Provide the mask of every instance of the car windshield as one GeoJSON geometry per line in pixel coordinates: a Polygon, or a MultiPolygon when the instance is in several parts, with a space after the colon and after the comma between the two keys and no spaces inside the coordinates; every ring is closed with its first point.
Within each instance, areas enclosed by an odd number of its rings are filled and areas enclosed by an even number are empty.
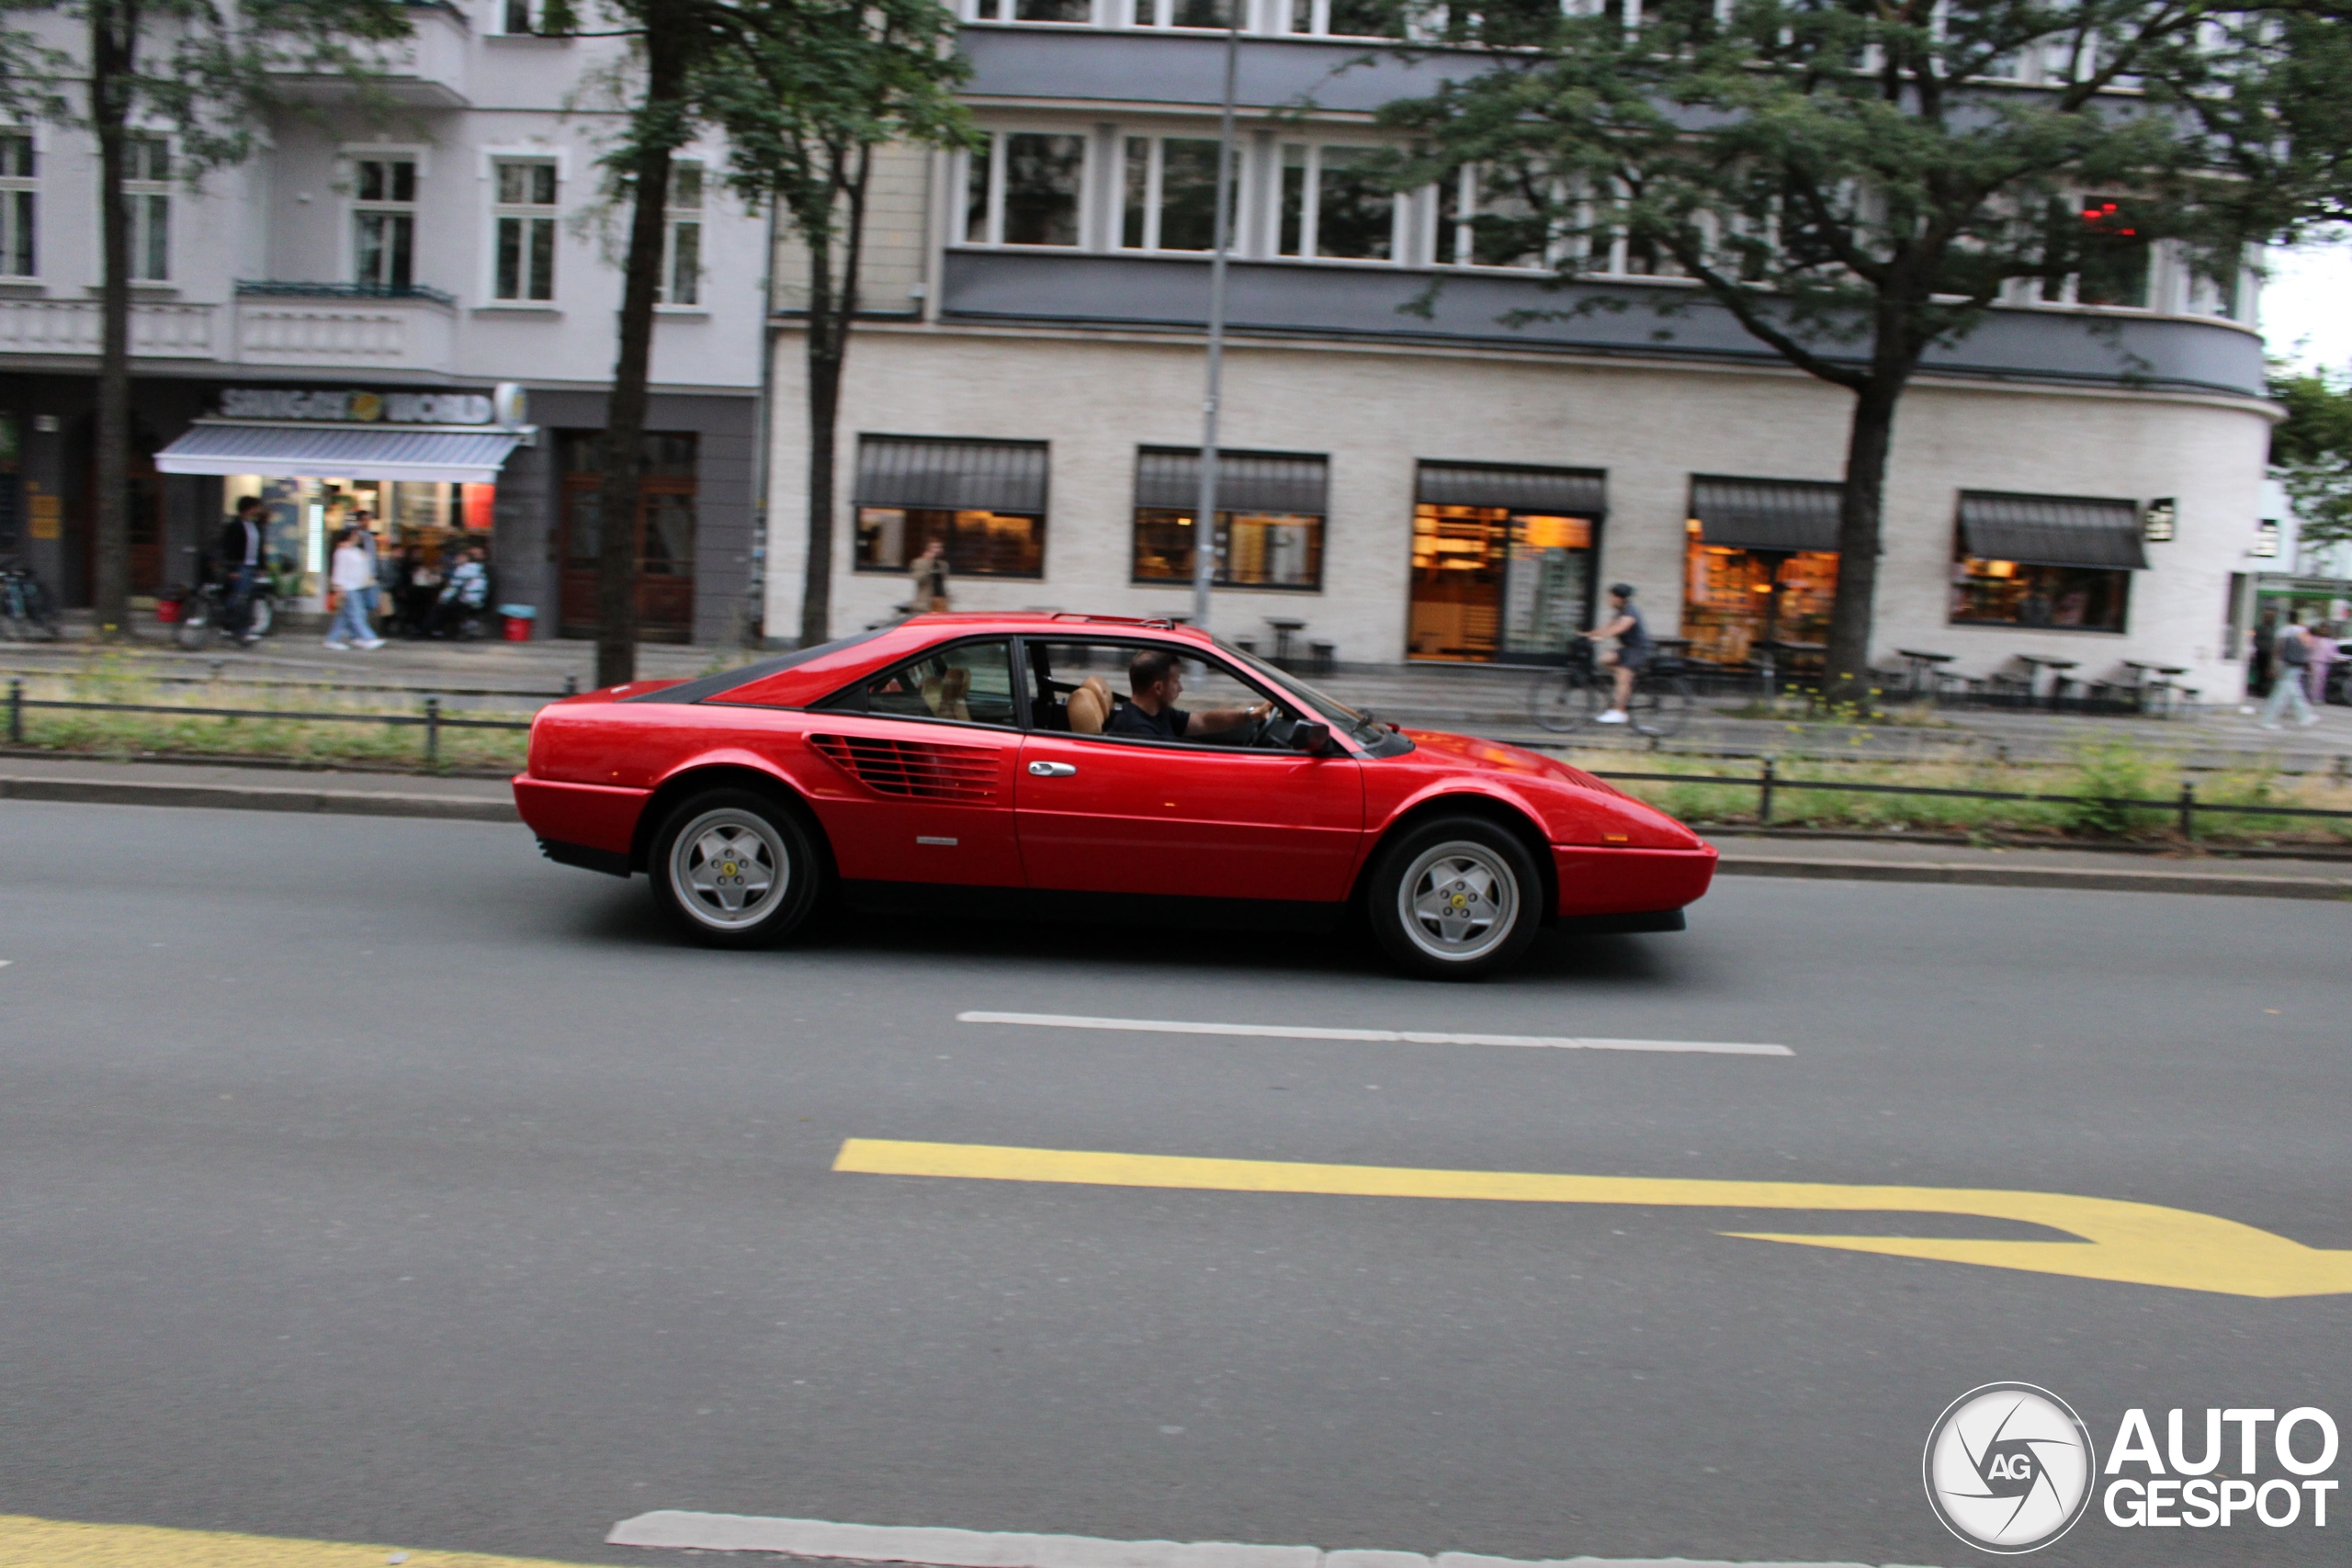
{"type": "Polygon", "coordinates": [[[1378,721],[1369,709],[1359,709],[1343,703],[1257,655],[1218,638],[1218,647],[1228,656],[1294,694],[1339,731],[1344,732],[1375,757],[1396,756],[1413,750],[1412,742],[1383,722],[1378,721]]]}

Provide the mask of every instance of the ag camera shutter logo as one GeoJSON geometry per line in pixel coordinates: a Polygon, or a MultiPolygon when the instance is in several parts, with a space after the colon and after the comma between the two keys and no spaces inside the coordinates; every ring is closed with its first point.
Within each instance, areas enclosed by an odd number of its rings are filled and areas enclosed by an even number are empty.
{"type": "Polygon", "coordinates": [[[1939,1519],[1962,1541],[1992,1553],[2029,1553],[2059,1540],[2080,1519],[2090,1500],[2098,1468],[2093,1442],[2083,1421],[2064,1402],[2046,1390],[2021,1382],[1998,1382],[1971,1390],[1949,1405],[1931,1428],[1923,1457],[1923,1478],[1929,1503],[1939,1519]]]}

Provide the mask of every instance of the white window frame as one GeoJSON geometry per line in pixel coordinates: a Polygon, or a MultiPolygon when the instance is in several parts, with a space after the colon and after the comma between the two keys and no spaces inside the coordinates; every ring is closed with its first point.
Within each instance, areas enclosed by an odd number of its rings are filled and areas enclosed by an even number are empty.
{"type": "MultiPolygon", "coordinates": [[[[978,22],[1050,28],[1094,27],[1106,25],[1106,13],[1118,0],[1088,0],[1087,16],[1076,21],[1055,21],[1024,19],[1017,17],[1018,0],[967,0],[966,19],[978,22]]],[[[1138,7],[1152,4],[1154,0],[1134,0],[1138,7]]]]}
{"type": "Polygon", "coordinates": [[[706,238],[706,209],[710,190],[708,167],[700,157],[673,157],[670,176],[669,201],[665,213],[662,257],[656,295],[657,309],[675,312],[703,312],[702,280],[707,275],[707,258],[702,241],[706,238]],[[693,231],[692,255],[693,270],[684,299],[676,298],[682,231],[693,231]],[[681,171],[692,171],[696,194],[691,207],[679,202],[681,171]]]}
{"type": "Polygon", "coordinates": [[[1318,254],[1319,194],[1325,151],[1380,150],[1377,142],[1279,140],[1273,144],[1272,175],[1262,211],[1266,221],[1267,254],[1279,258],[1360,266],[1396,266],[1405,265],[1413,253],[1410,193],[1398,193],[1391,198],[1392,227],[1389,257],[1341,257],[1318,254]],[[1301,147],[1306,151],[1298,252],[1283,249],[1282,211],[1290,149],[1301,147]]]}
{"type": "Polygon", "coordinates": [[[564,170],[560,160],[543,152],[492,152],[489,157],[491,230],[487,258],[488,279],[484,296],[496,307],[514,309],[554,309],[560,282],[560,219],[564,170]],[[509,203],[502,200],[503,171],[509,167],[547,167],[554,174],[554,200],[550,203],[509,203]],[[500,293],[499,260],[505,223],[521,223],[522,252],[518,258],[517,290],[513,296],[500,293]],[[548,291],[543,297],[531,294],[529,272],[530,225],[543,222],[548,226],[548,291]]]}
{"type": "Polygon", "coordinates": [[[1088,236],[1092,233],[1097,138],[1071,129],[1020,126],[982,127],[989,141],[986,155],[987,190],[980,238],[971,236],[970,197],[975,154],[967,150],[956,153],[955,182],[957,244],[1058,253],[1089,250],[1088,236]],[[1043,135],[1074,139],[1081,143],[1081,161],[1079,173],[1075,241],[1069,245],[1012,243],[1003,240],[1006,186],[1005,166],[1008,138],[1020,135],[1043,135]]]}
{"type": "Polygon", "coordinates": [[[338,150],[348,191],[345,241],[348,247],[344,274],[359,283],[372,281],[359,277],[360,256],[359,227],[361,216],[373,213],[407,217],[410,220],[410,283],[413,288],[420,281],[417,276],[419,216],[424,185],[429,175],[425,148],[402,145],[350,145],[338,150]],[[360,165],[368,163],[386,164],[408,164],[413,169],[413,196],[405,203],[387,197],[372,199],[362,197],[360,165]]]}
{"type": "MultiPolygon", "coordinates": [[[[1222,25],[1205,28],[1188,25],[1180,28],[1173,20],[1178,0],[1128,0],[1126,25],[1138,28],[1195,32],[1222,32],[1227,30],[1222,25]]],[[[1260,30],[1253,13],[1255,0],[1227,0],[1227,4],[1240,6],[1242,10],[1242,30],[1246,36],[1260,30]]],[[[1098,15],[1109,0],[1096,0],[1098,15]]]]}
{"type": "Polygon", "coordinates": [[[170,136],[154,130],[134,130],[126,132],[126,162],[141,172],[135,178],[127,171],[122,188],[130,226],[130,280],[135,284],[167,284],[172,275],[173,183],[170,175],[177,159],[170,136]],[[164,178],[147,177],[141,150],[156,146],[163,148],[164,178]],[[155,265],[160,249],[160,266],[155,265]]]}
{"type": "MultiPolygon", "coordinates": [[[[1197,133],[1189,135],[1123,130],[1118,140],[1114,219],[1110,232],[1111,249],[1134,253],[1161,253],[1160,230],[1162,213],[1165,143],[1171,140],[1216,143],[1215,134],[1197,133]],[[1128,143],[1138,141],[1146,141],[1148,148],[1143,193],[1144,223],[1140,244],[1125,243],[1125,216],[1130,197],[1128,143]]],[[[1243,169],[1248,163],[1246,146],[1238,142],[1233,148],[1230,200],[1229,242],[1238,245],[1239,219],[1245,209],[1241,200],[1243,169]]],[[[1207,247],[1164,252],[1175,255],[1197,255],[1212,254],[1207,247]]]]}
{"type": "Polygon", "coordinates": [[[485,30],[494,36],[539,36],[538,29],[543,15],[543,0],[489,0],[491,25],[485,30]],[[526,25],[519,28],[513,25],[519,17],[526,25]]]}
{"type": "Polygon", "coordinates": [[[5,159],[0,159],[0,278],[19,282],[37,280],[40,276],[40,172],[44,151],[33,127],[0,125],[0,140],[23,142],[28,171],[19,174],[11,169],[5,159]],[[20,270],[16,264],[22,251],[26,265],[20,270]]]}
{"type": "Polygon", "coordinates": [[[1547,234],[1543,251],[1532,260],[1511,264],[1487,264],[1475,260],[1475,219],[1482,209],[1481,166],[1467,164],[1455,172],[1455,215],[1450,221],[1445,216],[1442,188],[1437,186],[1427,187],[1432,222],[1432,264],[1441,266],[1506,273],[1539,271],[1553,267],[1562,253],[1560,237],[1547,234]]]}

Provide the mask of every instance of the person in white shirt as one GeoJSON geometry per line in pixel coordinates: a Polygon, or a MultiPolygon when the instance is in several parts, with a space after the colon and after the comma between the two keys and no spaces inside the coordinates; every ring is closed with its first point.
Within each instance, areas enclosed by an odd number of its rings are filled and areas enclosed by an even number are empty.
{"type": "Polygon", "coordinates": [[[340,595],[340,604],[325,639],[326,648],[342,650],[355,646],[370,649],[383,646],[382,640],[375,636],[367,616],[367,591],[374,586],[374,570],[368,553],[359,541],[356,527],[344,531],[332,558],[329,587],[340,595]]]}

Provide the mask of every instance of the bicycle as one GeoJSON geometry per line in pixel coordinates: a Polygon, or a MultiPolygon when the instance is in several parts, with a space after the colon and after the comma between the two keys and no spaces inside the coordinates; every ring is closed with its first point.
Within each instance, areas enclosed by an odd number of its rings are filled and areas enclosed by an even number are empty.
{"type": "MultiPolygon", "coordinates": [[[[209,574],[203,582],[187,593],[182,604],[180,618],[174,629],[175,643],[184,650],[201,651],[210,647],[217,637],[223,634],[222,621],[227,610],[228,586],[209,574]]],[[[266,575],[255,581],[248,597],[244,641],[251,643],[270,633],[277,620],[277,602],[275,589],[266,575]]]]}
{"type": "MultiPolygon", "coordinates": [[[[1614,705],[1615,669],[1599,665],[1590,640],[1580,637],[1571,640],[1562,668],[1540,671],[1530,690],[1531,716],[1541,728],[1557,734],[1594,726],[1600,715],[1614,705]]],[[[1683,729],[1695,707],[1695,693],[1679,662],[1654,653],[1648,665],[1637,672],[1627,705],[1627,728],[1645,737],[1669,738],[1683,729]]]]}
{"type": "Polygon", "coordinates": [[[0,564],[0,634],[14,641],[59,640],[62,635],[54,599],[28,567],[14,559],[0,564]]]}

